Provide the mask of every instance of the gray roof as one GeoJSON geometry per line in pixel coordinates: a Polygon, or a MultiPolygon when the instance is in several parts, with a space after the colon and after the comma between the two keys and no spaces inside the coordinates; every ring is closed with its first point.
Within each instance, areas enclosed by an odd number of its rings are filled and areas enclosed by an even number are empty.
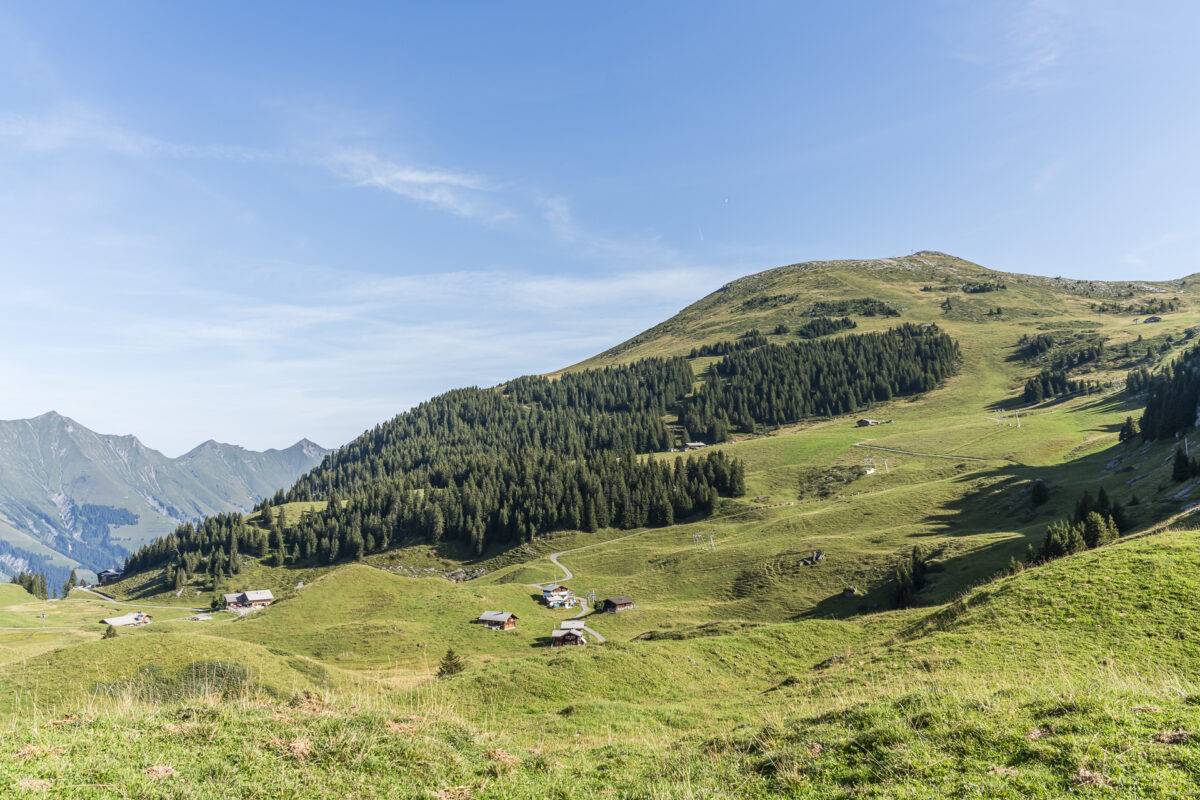
{"type": "Polygon", "coordinates": [[[244,593],[244,596],[247,602],[272,601],[274,600],[273,593],[269,590],[252,590],[244,593]]]}
{"type": "Polygon", "coordinates": [[[557,629],[552,632],[552,638],[561,638],[568,635],[577,636],[582,639],[584,638],[581,631],[575,630],[565,630],[557,629]]]}
{"type": "Polygon", "coordinates": [[[487,622],[502,622],[506,621],[510,618],[517,619],[516,615],[510,612],[490,611],[484,611],[477,620],[487,622]]]}
{"type": "Polygon", "coordinates": [[[569,588],[559,585],[551,586],[543,589],[543,593],[569,592],[569,588]]]}
{"type": "Polygon", "coordinates": [[[585,624],[583,620],[573,619],[567,619],[560,622],[560,627],[564,630],[578,630],[583,628],[585,624]]]}
{"type": "Polygon", "coordinates": [[[239,602],[241,595],[240,593],[228,593],[223,595],[223,598],[226,604],[231,604],[239,602]]]}

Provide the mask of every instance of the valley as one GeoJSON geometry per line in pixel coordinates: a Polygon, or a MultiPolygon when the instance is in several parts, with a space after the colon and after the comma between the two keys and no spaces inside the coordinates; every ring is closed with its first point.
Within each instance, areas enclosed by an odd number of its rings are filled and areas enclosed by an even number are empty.
{"type": "Polygon", "coordinates": [[[52,587],[61,586],[73,568],[86,576],[121,564],[129,551],[172,530],[182,522],[216,513],[250,509],[259,500],[318,464],[328,451],[305,439],[286,449],[258,452],[210,440],[173,459],[143,445],[136,437],[99,434],[53,411],[32,419],[0,421],[0,575],[7,576],[24,570],[44,573],[52,587]]]}

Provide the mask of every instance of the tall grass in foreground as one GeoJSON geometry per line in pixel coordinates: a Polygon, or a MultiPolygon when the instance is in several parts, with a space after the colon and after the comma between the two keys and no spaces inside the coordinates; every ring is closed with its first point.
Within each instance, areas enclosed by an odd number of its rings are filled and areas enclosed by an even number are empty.
{"type": "Polygon", "coordinates": [[[213,671],[208,687],[197,682],[194,695],[150,703],[141,688],[97,692],[73,711],[48,713],[32,706],[2,722],[0,789],[7,796],[48,791],[52,796],[94,798],[358,797],[363,798],[681,798],[786,797],[814,798],[1057,797],[1071,794],[1132,797],[1195,797],[1200,765],[1200,683],[1175,673],[1149,674],[1112,667],[1084,676],[1062,672],[932,675],[913,670],[837,688],[802,680],[767,691],[762,702],[746,703],[742,721],[723,730],[699,729],[666,738],[653,734],[611,736],[615,720],[573,716],[579,730],[572,735],[542,736],[536,726],[506,724],[520,709],[483,710],[463,700],[458,678],[398,691],[376,687],[280,696],[258,690],[251,679],[232,689],[226,672],[213,671]]]}

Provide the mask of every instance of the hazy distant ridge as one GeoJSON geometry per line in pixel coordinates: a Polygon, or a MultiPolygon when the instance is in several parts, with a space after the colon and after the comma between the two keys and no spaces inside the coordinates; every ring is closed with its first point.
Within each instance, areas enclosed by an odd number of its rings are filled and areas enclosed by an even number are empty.
{"type": "Polygon", "coordinates": [[[248,509],[260,498],[288,485],[321,461],[329,451],[304,438],[287,449],[259,452],[209,440],[176,459],[143,445],[136,437],[99,434],[54,411],[31,419],[0,421],[0,571],[9,572],[34,556],[49,556],[52,562],[66,565],[66,558],[97,570],[121,562],[125,549],[170,531],[180,522],[218,512],[248,509]]]}

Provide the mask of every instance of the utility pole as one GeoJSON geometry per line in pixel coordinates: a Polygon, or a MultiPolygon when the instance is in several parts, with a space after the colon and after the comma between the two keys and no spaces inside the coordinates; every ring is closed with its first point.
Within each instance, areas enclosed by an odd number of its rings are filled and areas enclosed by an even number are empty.
{"type": "Polygon", "coordinates": [[[710,532],[709,537],[710,545],[710,549],[715,552],[715,544],[713,538],[713,536],[710,532]]]}
{"type": "Polygon", "coordinates": [[[1019,414],[1019,409],[1016,409],[1014,412],[1016,420],[1016,427],[1019,428],[1021,427],[1020,423],[1019,414]]]}
{"type": "Polygon", "coordinates": [[[884,458],[883,462],[885,469],[885,474],[891,475],[890,474],[890,469],[888,465],[888,459],[884,458]]]}
{"type": "Polygon", "coordinates": [[[43,613],[39,615],[42,621],[41,623],[41,627],[44,628],[45,626],[45,619],[47,615],[46,613],[43,613]]]}

